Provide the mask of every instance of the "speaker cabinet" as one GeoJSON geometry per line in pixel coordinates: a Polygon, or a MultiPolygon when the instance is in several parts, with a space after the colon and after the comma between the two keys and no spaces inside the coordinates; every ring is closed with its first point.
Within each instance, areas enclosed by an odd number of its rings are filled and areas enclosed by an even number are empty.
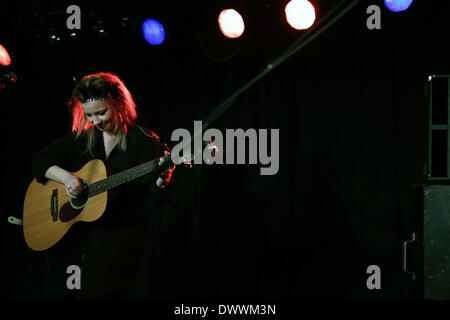
{"type": "Polygon", "coordinates": [[[420,297],[426,300],[445,300],[450,299],[450,184],[445,182],[441,182],[438,184],[430,184],[414,187],[412,191],[415,226],[408,239],[403,242],[403,270],[408,277],[410,282],[415,286],[420,297]]]}

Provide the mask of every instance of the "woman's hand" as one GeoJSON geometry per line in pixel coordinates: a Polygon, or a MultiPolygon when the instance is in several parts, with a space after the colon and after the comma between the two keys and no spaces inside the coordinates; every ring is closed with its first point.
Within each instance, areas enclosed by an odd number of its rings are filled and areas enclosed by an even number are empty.
{"type": "Polygon", "coordinates": [[[76,198],[79,195],[85,190],[86,186],[82,181],[81,179],[75,176],[70,174],[64,179],[64,182],[67,194],[72,198],[76,198]]]}
{"type": "MultiPolygon", "coordinates": [[[[169,163],[169,167],[166,170],[161,173],[157,181],[156,180],[156,185],[161,188],[164,188],[170,183],[173,172],[175,170],[176,166],[175,164],[170,165],[169,163]]],[[[158,164],[159,166],[163,166],[169,161],[171,161],[171,159],[164,159],[162,156],[158,164]]],[[[165,150],[165,155],[170,155],[170,152],[166,151],[165,150]]]]}

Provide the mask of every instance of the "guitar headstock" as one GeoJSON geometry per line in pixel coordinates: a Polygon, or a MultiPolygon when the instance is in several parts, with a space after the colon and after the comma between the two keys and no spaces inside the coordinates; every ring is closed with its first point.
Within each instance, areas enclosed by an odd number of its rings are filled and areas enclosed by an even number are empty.
{"type": "Polygon", "coordinates": [[[197,150],[197,154],[190,154],[186,156],[184,155],[181,157],[176,157],[176,159],[171,158],[171,154],[168,154],[168,156],[172,162],[173,163],[178,163],[178,165],[183,165],[187,167],[192,168],[193,163],[194,161],[194,164],[196,159],[200,159],[200,164],[203,160],[207,163],[209,163],[210,159],[203,159],[203,155],[206,149],[210,153],[213,158],[215,155],[215,153],[219,151],[219,148],[211,141],[203,141],[203,150],[197,150]]]}

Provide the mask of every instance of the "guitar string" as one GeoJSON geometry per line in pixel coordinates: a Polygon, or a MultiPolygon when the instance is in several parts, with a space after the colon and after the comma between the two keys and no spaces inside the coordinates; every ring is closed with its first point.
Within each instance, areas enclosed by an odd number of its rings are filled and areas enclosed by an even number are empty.
{"type": "MultiPolygon", "coordinates": [[[[155,159],[141,164],[137,166],[130,169],[125,170],[116,174],[105,179],[103,180],[108,180],[107,182],[103,181],[103,182],[98,181],[90,185],[89,184],[89,188],[95,188],[97,185],[106,183],[110,184],[118,182],[123,181],[123,176],[129,176],[136,173],[139,173],[139,176],[137,178],[143,175],[149,174],[152,171],[141,174],[140,175],[140,171],[144,169],[148,169],[145,167],[150,167],[150,171],[151,170],[155,168],[154,164],[160,161],[160,157],[155,159]],[[153,165],[154,167],[152,168],[153,165]]],[[[134,179],[134,178],[130,180],[130,181],[134,179]]],[[[165,157],[167,156],[162,156],[165,157]]]]}
{"type": "Polygon", "coordinates": [[[124,176],[128,176],[133,175],[148,166],[150,167],[160,159],[154,159],[154,160],[144,163],[132,168],[118,173],[112,176],[108,177],[103,180],[98,181],[88,186],[89,189],[95,189],[96,187],[100,187],[100,189],[103,189],[105,184],[110,186],[111,185],[121,181],[124,180],[124,176]]]}
{"type": "MultiPolygon", "coordinates": [[[[159,158],[137,166],[131,169],[128,169],[117,174],[113,176],[106,178],[101,182],[98,181],[92,184],[88,185],[88,191],[90,194],[92,190],[93,191],[98,194],[105,192],[106,190],[97,193],[98,189],[102,190],[105,186],[101,184],[106,184],[106,187],[107,186],[120,181],[124,175],[124,171],[128,173],[125,175],[131,175],[142,169],[144,167],[150,165],[150,166],[159,161],[159,158]]],[[[66,193],[62,195],[57,197],[58,201],[64,202],[70,201],[71,197],[66,193]]],[[[109,188],[106,189],[110,189],[110,186],[109,188]]]]}
{"type": "MultiPolygon", "coordinates": [[[[100,187],[98,186],[105,183],[110,185],[114,183],[119,182],[123,180],[123,176],[128,176],[137,173],[141,170],[148,166],[151,167],[156,163],[160,161],[160,158],[156,158],[156,159],[149,161],[127,170],[118,173],[112,176],[106,178],[101,182],[102,180],[95,182],[92,184],[88,185],[88,191],[95,190],[95,194],[99,194],[104,192],[108,190],[105,190],[97,193],[98,190],[95,189],[99,187],[101,191],[105,187],[103,186],[100,187]],[[108,180],[106,182],[104,180],[108,180]]],[[[62,194],[64,195],[59,195],[57,198],[58,203],[65,203],[72,198],[66,193],[62,194]]],[[[106,188],[111,190],[111,187],[106,188]]],[[[148,172],[142,175],[150,173],[148,172]]]]}
{"type": "MultiPolygon", "coordinates": [[[[103,189],[105,187],[102,184],[110,185],[114,183],[119,182],[123,180],[123,176],[128,176],[137,173],[143,169],[148,166],[152,167],[155,163],[160,161],[160,157],[150,161],[139,165],[135,167],[118,173],[112,176],[105,178],[102,182],[102,180],[95,182],[92,184],[88,185],[88,191],[94,190],[97,188],[103,189]]],[[[58,202],[64,202],[70,201],[71,197],[66,193],[57,197],[58,202]]],[[[105,190],[97,194],[105,192],[105,190]]]]}

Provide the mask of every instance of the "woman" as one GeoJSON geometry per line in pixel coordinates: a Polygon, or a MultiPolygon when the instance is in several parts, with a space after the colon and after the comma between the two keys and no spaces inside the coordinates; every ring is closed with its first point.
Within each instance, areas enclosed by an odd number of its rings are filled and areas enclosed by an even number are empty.
{"type": "Polygon", "coordinates": [[[158,158],[162,173],[145,175],[108,191],[108,202],[105,212],[100,219],[91,223],[76,223],[59,243],[49,250],[50,259],[48,261],[52,283],[56,285],[57,295],[74,292],[66,289],[67,267],[74,264],[81,267],[81,289],[76,292],[77,297],[89,299],[94,298],[123,298],[132,289],[144,249],[148,219],[156,219],[157,209],[168,201],[169,185],[175,166],[170,166],[161,156],[169,151],[152,131],[141,127],[136,124],[137,115],[135,102],[121,79],[112,73],[101,72],[83,77],[75,86],[69,106],[73,117],[72,130],[56,142],[35,154],[31,162],[32,170],[38,182],[43,183],[50,179],[64,184],[69,197],[76,198],[86,187],[84,182],[78,177],[71,173],[80,170],[89,160],[102,159],[107,169],[108,176],[158,158]]]}

